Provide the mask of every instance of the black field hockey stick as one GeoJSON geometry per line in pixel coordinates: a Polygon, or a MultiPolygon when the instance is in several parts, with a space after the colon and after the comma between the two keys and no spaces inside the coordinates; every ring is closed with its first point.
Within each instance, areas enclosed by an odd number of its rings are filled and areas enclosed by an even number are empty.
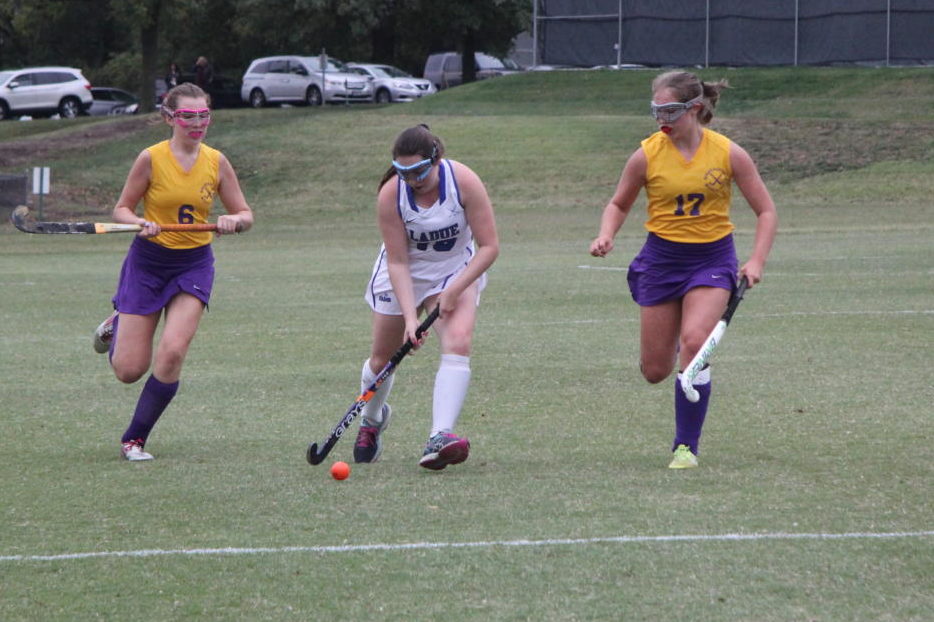
{"type": "MultiPolygon", "coordinates": [[[[358,397],[328,436],[321,444],[312,443],[307,447],[306,460],[313,465],[320,464],[347,430],[357,416],[372,398],[383,383],[394,371],[404,357],[409,353],[413,346],[412,341],[406,341],[395,353],[378,374],[370,386],[358,397]]],[[[416,339],[420,338],[428,329],[437,318],[439,314],[439,307],[435,307],[416,330],[416,339]]]]}
{"type": "MultiPolygon", "coordinates": [[[[14,209],[11,215],[11,220],[15,227],[21,231],[33,234],[93,234],[138,232],[143,230],[142,225],[134,224],[98,222],[57,222],[37,221],[31,218],[28,207],[21,205],[14,209]]],[[[160,224],[161,231],[216,231],[217,227],[216,223],[194,223],[192,224],[160,224]]]]}
{"type": "Polygon", "coordinates": [[[680,383],[683,391],[688,400],[692,402],[698,402],[699,394],[693,387],[694,380],[707,363],[720,342],[733,315],[744,296],[748,283],[746,276],[743,276],[731,296],[726,309],[718,323],[711,332],[698,352],[682,374],[680,383]]]}

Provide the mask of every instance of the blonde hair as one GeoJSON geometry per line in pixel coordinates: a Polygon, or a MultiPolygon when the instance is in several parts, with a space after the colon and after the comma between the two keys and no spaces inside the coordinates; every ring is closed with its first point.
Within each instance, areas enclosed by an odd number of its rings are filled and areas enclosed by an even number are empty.
{"type": "Polygon", "coordinates": [[[178,85],[174,87],[165,93],[162,104],[163,106],[163,114],[166,114],[164,110],[166,108],[175,111],[179,97],[201,98],[205,99],[209,108],[211,105],[210,95],[201,88],[195,84],[186,82],[178,85]]]}
{"type": "Polygon", "coordinates": [[[686,102],[699,97],[703,98],[703,107],[698,116],[699,122],[703,125],[709,124],[713,117],[713,113],[722,90],[729,87],[728,81],[724,79],[713,82],[702,82],[694,73],[682,71],[670,71],[657,76],[652,83],[652,92],[655,93],[663,89],[671,89],[679,101],[686,102]]]}

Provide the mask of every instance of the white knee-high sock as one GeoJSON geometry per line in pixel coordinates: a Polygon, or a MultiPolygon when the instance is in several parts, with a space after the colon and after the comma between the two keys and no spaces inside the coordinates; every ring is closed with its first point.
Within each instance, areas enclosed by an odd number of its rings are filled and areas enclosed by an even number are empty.
{"type": "MultiPolygon", "coordinates": [[[[388,397],[394,381],[395,374],[393,373],[386,378],[373,397],[364,407],[362,411],[362,425],[379,426],[382,422],[382,408],[388,397]]],[[[377,373],[371,370],[369,358],[364,363],[361,373],[361,394],[376,380],[377,373]]]]}
{"type": "Polygon", "coordinates": [[[451,354],[443,354],[436,376],[433,397],[433,407],[431,437],[441,431],[452,432],[458,420],[469,386],[471,374],[469,357],[451,354]]]}

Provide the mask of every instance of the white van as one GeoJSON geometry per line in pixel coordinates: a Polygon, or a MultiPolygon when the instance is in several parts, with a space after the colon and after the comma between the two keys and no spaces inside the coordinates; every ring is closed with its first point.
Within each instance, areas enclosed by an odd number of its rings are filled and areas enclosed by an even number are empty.
{"type": "Polygon", "coordinates": [[[361,75],[346,72],[342,62],[327,56],[323,64],[321,56],[307,56],[287,55],[266,57],[254,60],[244,74],[241,89],[241,99],[257,109],[269,103],[297,103],[317,106],[323,103],[354,101],[373,101],[373,91],[371,82],[361,75]]]}

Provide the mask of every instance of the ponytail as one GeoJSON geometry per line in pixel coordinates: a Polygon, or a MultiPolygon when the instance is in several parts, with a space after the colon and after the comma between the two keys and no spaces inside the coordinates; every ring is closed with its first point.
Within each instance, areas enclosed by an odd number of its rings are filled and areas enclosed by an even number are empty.
{"type": "Polygon", "coordinates": [[[729,88],[729,83],[725,78],[714,82],[703,82],[694,73],[683,71],[670,71],[659,75],[653,80],[652,87],[653,93],[662,89],[672,89],[680,102],[687,102],[699,97],[703,98],[702,109],[698,114],[698,121],[703,125],[709,124],[713,117],[713,112],[719,99],[720,92],[725,88],[729,88]]]}
{"type": "MultiPolygon", "coordinates": [[[[420,124],[405,130],[398,135],[392,150],[392,156],[394,160],[401,156],[419,155],[426,159],[430,159],[433,164],[443,157],[445,150],[442,140],[432,133],[428,125],[420,124]]],[[[396,175],[395,167],[390,166],[384,174],[378,186],[380,189],[396,175]]]]}

